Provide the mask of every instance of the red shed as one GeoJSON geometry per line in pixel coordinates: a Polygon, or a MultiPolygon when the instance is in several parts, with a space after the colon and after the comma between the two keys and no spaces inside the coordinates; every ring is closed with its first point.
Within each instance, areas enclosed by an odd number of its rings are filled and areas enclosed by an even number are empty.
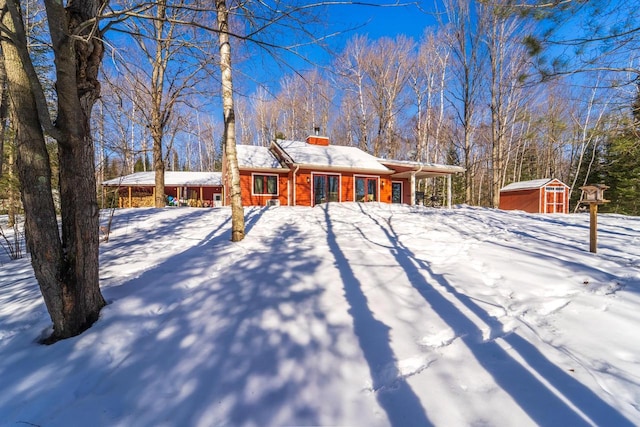
{"type": "Polygon", "coordinates": [[[549,178],[517,182],[508,185],[500,190],[500,201],[499,208],[505,210],[521,210],[531,213],[568,213],[569,207],[569,187],[557,179],[547,179],[549,178]]]}

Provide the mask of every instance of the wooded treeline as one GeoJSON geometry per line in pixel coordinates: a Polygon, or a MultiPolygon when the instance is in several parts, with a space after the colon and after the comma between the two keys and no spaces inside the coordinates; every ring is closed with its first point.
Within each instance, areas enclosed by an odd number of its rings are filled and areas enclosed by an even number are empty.
{"type": "MultiPolygon", "coordinates": [[[[458,179],[455,202],[497,207],[499,189],[512,181],[555,177],[570,185],[574,208],[580,195],[579,186],[604,179],[603,168],[623,176],[608,193],[617,198],[602,210],[636,214],[622,198],[636,193],[631,156],[623,162],[612,159],[611,144],[623,134],[630,135],[633,128],[632,105],[638,96],[634,70],[612,69],[610,55],[601,57],[602,70],[566,75],[562,72],[587,67],[579,57],[585,47],[575,48],[572,61],[558,62],[557,58],[567,54],[552,45],[544,54],[555,61],[542,62],[530,35],[541,33],[542,20],[507,6],[513,2],[474,2],[447,0],[440,7],[437,25],[428,27],[419,41],[406,37],[371,39],[364,35],[353,35],[341,50],[333,53],[331,61],[286,74],[277,84],[260,82],[271,73],[245,58],[236,60],[242,77],[236,95],[237,143],[267,145],[275,136],[303,140],[317,126],[336,144],[352,145],[382,157],[462,165],[468,172],[458,179]]],[[[166,98],[175,100],[164,126],[164,166],[169,170],[211,170],[220,167],[222,131],[219,115],[201,107],[218,97],[209,67],[216,64],[215,55],[203,42],[196,48],[177,36],[171,56],[180,64],[192,60],[190,69],[166,63],[166,98]],[[199,59],[207,51],[210,59],[199,59]]],[[[123,58],[150,56],[150,60],[128,62],[117,77],[111,77],[102,99],[104,115],[95,119],[107,121],[108,133],[99,135],[102,176],[106,178],[141,170],[154,170],[151,147],[156,144],[150,112],[155,87],[139,76],[153,76],[153,60],[148,48],[141,50],[137,44],[118,50],[123,58]]],[[[154,41],[153,32],[149,30],[146,43],[154,41]]],[[[624,52],[635,56],[635,51],[628,46],[624,52]]],[[[140,35],[140,24],[130,24],[140,35]]],[[[244,44],[237,43],[240,53],[244,44]]]]}
{"type": "MultiPolygon", "coordinates": [[[[246,43],[238,40],[236,108],[238,143],[267,145],[275,136],[302,140],[317,126],[336,144],[357,146],[377,156],[461,165],[467,169],[466,175],[457,179],[455,202],[495,207],[499,188],[511,182],[553,176],[572,186],[573,209],[584,183],[601,181],[613,187],[607,192],[614,202],[602,210],[638,214],[633,201],[637,199],[637,127],[631,107],[637,102],[636,63],[637,42],[634,37],[618,41],[629,70],[613,68],[611,56],[600,55],[599,70],[567,76],[561,71],[588,68],[586,43],[573,49],[571,62],[556,45],[541,54],[531,34],[540,34],[545,21],[506,6],[512,2],[474,2],[447,0],[441,4],[436,25],[428,26],[419,41],[405,36],[374,39],[354,34],[328,63],[304,63],[305,67],[274,82],[269,69],[258,68],[246,43]],[[539,57],[549,58],[541,67],[539,57]]],[[[102,75],[102,94],[93,113],[98,181],[138,171],[171,170],[217,170],[221,169],[223,126],[220,118],[217,40],[214,33],[188,22],[214,23],[214,11],[185,7],[198,1],[161,1],[128,18],[111,34],[105,34],[110,50],[102,75]]],[[[15,156],[5,110],[0,110],[3,136],[0,186],[3,212],[19,203],[15,174],[10,173],[15,156]]],[[[29,46],[35,57],[48,58],[40,36],[45,22],[37,1],[28,2],[29,46]]],[[[36,62],[39,71],[52,76],[45,60],[36,62]]],[[[123,0],[111,3],[124,10],[134,3],[123,0]]],[[[615,16],[634,15],[627,6],[620,8],[615,16]]],[[[555,8],[554,25],[566,16],[555,8]]],[[[601,20],[613,18],[603,14],[601,20]]]]}
{"type": "MultiPolygon", "coordinates": [[[[539,33],[540,20],[504,7],[510,2],[473,2],[449,0],[442,3],[437,25],[428,26],[419,41],[406,37],[371,39],[364,35],[353,35],[341,50],[332,53],[330,63],[315,63],[272,82],[269,69],[257,69],[244,42],[238,41],[237,73],[241,75],[236,96],[237,143],[267,145],[275,136],[302,140],[317,126],[336,144],[356,146],[378,156],[459,165],[468,169],[464,177],[458,177],[454,202],[496,207],[499,188],[511,182],[552,176],[570,185],[574,208],[580,195],[579,186],[606,179],[613,202],[602,210],[638,214],[625,199],[635,199],[637,171],[633,155],[637,142],[632,138],[624,151],[611,146],[620,136],[633,134],[632,106],[637,95],[634,70],[605,69],[576,75],[563,75],[559,67],[586,67],[575,51],[574,61],[541,70],[529,35],[539,33]],[[624,161],[613,158],[623,154],[624,161]]],[[[102,94],[93,115],[98,181],[138,171],[183,170],[217,170],[221,169],[223,127],[219,113],[218,57],[215,34],[189,22],[214,22],[215,13],[184,7],[197,1],[164,1],[128,19],[107,39],[114,48],[104,65],[102,94]]],[[[0,188],[14,197],[2,199],[3,211],[17,203],[16,181],[5,166],[0,188]]],[[[31,10],[32,33],[42,27],[42,17],[31,10]]],[[[4,165],[12,163],[11,143],[4,143],[4,165]]],[[[624,49],[633,65],[636,52],[632,45],[624,49]]],[[[122,9],[133,5],[123,0],[116,3],[122,9]]],[[[546,57],[556,58],[554,49],[546,57]]],[[[40,45],[31,41],[32,50],[40,45]]]]}

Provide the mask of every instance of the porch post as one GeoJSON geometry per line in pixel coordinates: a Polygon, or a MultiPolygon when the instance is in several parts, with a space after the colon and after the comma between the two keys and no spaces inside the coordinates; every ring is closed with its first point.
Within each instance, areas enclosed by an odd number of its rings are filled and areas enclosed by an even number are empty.
{"type": "Polygon", "coordinates": [[[410,182],[410,205],[413,206],[415,205],[416,189],[415,190],[416,182],[415,177],[415,173],[414,171],[411,175],[410,182]]]}
{"type": "Polygon", "coordinates": [[[447,205],[448,209],[452,209],[452,178],[451,174],[447,174],[447,205]]]}
{"type": "Polygon", "coordinates": [[[131,208],[132,206],[132,188],[130,185],[128,188],[128,200],[129,204],[128,207],[131,208]]]}

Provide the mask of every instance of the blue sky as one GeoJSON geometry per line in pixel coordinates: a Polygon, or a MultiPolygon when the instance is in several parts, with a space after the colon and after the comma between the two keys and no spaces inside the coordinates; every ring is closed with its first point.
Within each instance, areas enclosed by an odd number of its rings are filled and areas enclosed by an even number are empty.
{"type": "MultiPolygon", "coordinates": [[[[334,5],[326,7],[326,14],[323,18],[326,27],[318,30],[318,34],[329,34],[335,32],[340,32],[327,41],[334,53],[341,53],[347,41],[358,35],[362,35],[372,39],[387,37],[393,38],[401,34],[411,37],[418,42],[426,27],[437,25],[433,16],[420,10],[414,5],[389,7],[354,5],[334,5]]],[[[303,54],[313,63],[306,62],[298,58],[286,55],[286,65],[274,63],[263,50],[257,49],[249,67],[252,76],[240,75],[238,83],[253,86],[255,82],[245,81],[254,78],[268,87],[277,87],[279,81],[282,76],[293,73],[292,67],[300,73],[320,65],[328,65],[331,61],[331,54],[316,47],[308,47],[303,54]]],[[[425,9],[433,7],[433,1],[422,1],[422,5],[425,9]]]]}
{"type": "MultiPolygon", "coordinates": [[[[425,27],[436,24],[434,18],[420,10],[413,5],[409,6],[389,7],[374,7],[353,5],[355,6],[337,6],[330,9],[330,18],[339,26],[346,28],[361,25],[365,25],[357,29],[355,33],[366,35],[373,39],[386,36],[391,37],[402,34],[418,39],[423,34],[425,27]]],[[[421,2],[429,5],[433,2],[421,2]]],[[[432,5],[427,7],[431,9],[432,5]]]]}

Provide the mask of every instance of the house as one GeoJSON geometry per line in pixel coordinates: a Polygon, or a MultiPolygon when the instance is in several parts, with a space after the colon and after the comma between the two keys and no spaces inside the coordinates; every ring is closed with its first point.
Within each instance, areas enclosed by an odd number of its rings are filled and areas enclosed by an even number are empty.
{"type": "MultiPolygon", "coordinates": [[[[243,205],[263,206],[268,205],[312,206],[327,202],[342,202],[353,201],[416,204],[416,179],[442,176],[448,178],[448,205],[451,206],[451,175],[465,171],[463,167],[425,163],[382,159],[371,155],[355,147],[331,145],[328,137],[313,135],[302,141],[274,140],[269,147],[238,145],[237,152],[243,205]]],[[[223,175],[227,187],[227,175],[223,169],[223,175]]]]}
{"type": "MultiPolygon", "coordinates": [[[[190,206],[216,206],[222,204],[224,189],[222,183],[222,174],[218,172],[190,172],[168,171],[165,174],[165,193],[170,204],[190,206]]],[[[117,193],[118,201],[118,207],[154,207],[155,187],[155,172],[138,172],[133,174],[105,181],[102,184],[104,193],[111,191],[117,193]]]]}
{"type": "Polygon", "coordinates": [[[521,210],[531,213],[568,213],[569,209],[569,187],[557,179],[537,179],[535,180],[516,182],[503,187],[500,191],[500,199],[499,208],[505,210],[521,210]]]}

